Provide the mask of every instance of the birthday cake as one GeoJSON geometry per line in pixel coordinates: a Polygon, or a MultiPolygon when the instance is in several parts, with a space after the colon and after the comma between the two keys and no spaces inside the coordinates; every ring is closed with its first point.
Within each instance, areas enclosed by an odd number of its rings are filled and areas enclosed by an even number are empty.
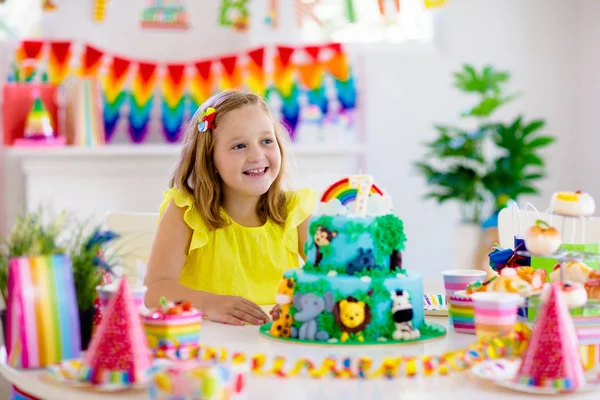
{"type": "Polygon", "coordinates": [[[423,290],[422,278],[418,272],[404,268],[402,258],[406,240],[403,223],[393,212],[391,198],[373,183],[371,176],[352,176],[336,182],[325,191],[309,222],[309,235],[305,245],[306,263],[302,268],[285,271],[276,296],[281,312],[276,320],[261,328],[261,332],[270,336],[288,340],[332,343],[363,344],[399,341],[415,341],[442,336],[446,332],[441,326],[424,323],[423,290]]]}

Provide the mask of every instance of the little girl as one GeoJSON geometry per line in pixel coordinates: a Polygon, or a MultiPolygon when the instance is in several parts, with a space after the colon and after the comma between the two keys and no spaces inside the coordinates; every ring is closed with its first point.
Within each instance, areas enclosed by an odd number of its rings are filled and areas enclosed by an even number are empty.
{"type": "Polygon", "coordinates": [[[183,139],[183,149],[170,179],[170,188],[165,192],[160,211],[161,216],[148,263],[145,284],[148,288],[145,300],[147,307],[156,307],[162,296],[174,301],[188,299],[211,320],[237,325],[266,323],[270,319],[259,305],[274,304],[277,285],[284,271],[300,265],[299,257],[305,258],[303,247],[307,237],[307,224],[317,196],[312,190],[284,191],[283,185],[287,155],[284,145],[285,131],[275,120],[265,102],[259,96],[238,91],[226,91],[212,97],[198,109],[183,139]]]}

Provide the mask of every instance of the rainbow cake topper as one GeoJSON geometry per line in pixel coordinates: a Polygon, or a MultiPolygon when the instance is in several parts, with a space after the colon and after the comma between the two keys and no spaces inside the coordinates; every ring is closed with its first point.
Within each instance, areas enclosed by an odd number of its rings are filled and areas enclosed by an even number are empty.
{"type": "MultiPolygon", "coordinates": [[[[346,206],[351,202],[356,201],[358,193],[358,187],[352,187],[350,183],[350,177],[347,177],[340,180],[330,186],[323,194],[320,201],[326,203],[333,199],[338,199],[342,205],[346,206]]],[[[369,192],[369,196],[376,194],[383,195],[383,192],[374,184],[372,184],[369,192]]]]}
{"type": "Polygon", "coordinates": [[[331,185],[323,194],[320,201],[325,207],[327,213],[335,212],[335,214],[347,212],[347,204],[354,203],[353,215],[364,218],[367,214],[372,215],[379,215],[383,209],[385,214],[391,210],[391,200],[384,196],[383,191],[374,184],[372,176],[368,175],[354,175],[340,180],[331,185]],[[367,213],[367,202],[372,206],[367,213]],[[372,200],[376,200],[375,204],[372,200]]]}

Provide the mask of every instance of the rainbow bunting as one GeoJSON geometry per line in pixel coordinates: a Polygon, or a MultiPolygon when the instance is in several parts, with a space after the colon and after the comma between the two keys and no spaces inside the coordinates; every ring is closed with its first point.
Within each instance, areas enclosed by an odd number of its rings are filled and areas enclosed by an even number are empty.
{"type": "Polygon", "coordinates": [[[48,67],[50,83],[56,85],[61,84],[68,74],[69,72],[69,63],[71,56],[70,47],[71,49],[71,41],[54,41],[50,43],[50,54],[48,62],[48,67]]]}
{"type": "Polygon", "coordinates": [[[266,75],[264,69],[264,56],[265,50],[263,46],[261,48],[248,52],[249,61],[247,67],[248,72],[246,86],[254,93],[264,98],[266,94],[266,75]]]}
{"type": "Polygon", "coordinates": [[[295,48],[290,47],[278,46],[276,55],[274,59],[273,85],[274,89],[282,100],[281,112],[282,116],[282,121],[287,127],[293,140],[299,118],[300,110],[299,98],[300,92],[299,87],[295,80],[294,69],[290,62],[295,48]]]}
{"type": "Polygon", "coordinates": [[[156,80],[156,69],[157,65],[153,63],[139,62],[138,69],[133,81],[129,100],[130,112],[128,117],[129,121],[129,133],[134,143],[141,143],[148,132],[148,124],[153,103],[153,91],[156,80]]]}
{"type": "Polygon", "coordinates": [[[120,117],[120,109],[127,98],[128,93],[123,89],[130,65],[130,61],[126,59],[118,57],[114,57],[110,65],[107,73],[103,79],[103,98],[104,106],[103,112],[104,126],[106,138],[106,142],[110,141],[113,135],[120,117]]]}
{"type": "Polygon", "coordinates": [[[185,88],[186,84],[185,71],[185,65],[181,64],[172,64],[167,66],[167,73],[165,78],[162,83],[162,111],[161,120],[162,118],[163,131],[168,142],[173,143],[179,140],[185,113],[185,88]]]}
{"type": "Polygon", "coordinates": [[[238,58],[237,54],[233,56],[230,56],[221,58],[220,61],[223,68],[223,72],[222,77],[220,83],[220,90],[239,89],[242,85],[242,76],[240,70],[237,65],[238,58]]]}
{"type": "Polygon", "coordinates": [[[203,102],[207,100],[212,95],[213,91],[215,78],[211,68],[212,64],[211,60],[199,62],[194,64],[196,73],[190,82],[189,88],[190,106],[190,114],[193,115],[203,102]]]}
{"type": "Polygon", "coordinates": [[[80,75],[84,77],[96,77],[98,69],[101,64],[104,53],[102,51],[95,48],[89,45],[86,45],[82,53],[80,63],[80,75]]]}
{"type": "Polygon", "coordinates": [[[65,255],[14,258],[10,261],[8,281],[7,331],[8,364],[14,367],[29,368],[47,367],[65,360],[78,358],[81,354],[81,341],[77,306],[71,260],[65,255]]]}
{"type": "Polygon", "coordinates": [[[340,43],[335,43],[328,46],[335,51],[333,57],[325,63],[325,68],[333,77],[336,89],[337,96],[341,109],[340,113],[346,113],[356,108],[356,91],[355,82],[346,55],[342,52],[340,43]]]}
{"type": "Polygon", "coordinates": [[[328,109],[328,101],[325,90],[324,81],[324,69],[322,65],[319,61],[319,55],[321,47],[315,46],[306,46],[305,48],[306,52],[310,55],[312,62],[306,64],[298,65],[298,72],[300,80],[307,90],[308,103],[317,106],[321,112],[322,117],[326,116],[328,109]]]}

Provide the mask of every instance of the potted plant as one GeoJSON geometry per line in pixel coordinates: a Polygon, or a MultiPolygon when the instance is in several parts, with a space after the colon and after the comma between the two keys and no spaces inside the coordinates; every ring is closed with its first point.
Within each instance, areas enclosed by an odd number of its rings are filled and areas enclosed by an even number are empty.
{"type": "Polygon", "coordinates": [[[482,257],[476,254],[478,245],[485,253],[497,239],[497,213],[511,200],[518,201],[519,196],[538,193],[534,183],[544,177],[544,161],[538,151],[554,142],[554,137],[539,135],[545,123],[542,119],[525,122],[521,115],[506,124],[493,120],[494,114],[500,107],[514,100],[518,95],[505,93],[511,74],[486,66],[479,71],[470,65],[464,65],[461,71],[454,73],[454,87],[466,94],[477,96],[474,105],[459,115],[465,122],[464,127],[448,125],[434,125],[438,135],[434,140],[425,144],[427,149],[424,159],[415,163],[418,172],[425,178],[430,190],[424,197],[435,200],[440,204],[452,201],[459,206],[460,218],[456,234],[455,265],[464,268],[470,265],[481,265],[476,259],[482,257]],[[482,226],[486,232],[486,236],[482,236],[482,226]]]}
{"type": "Polygon", "coordinates": [[[116,264],[116,259],[112,256],[106,256],[106,246],[118,237],[113,231],[103,231],[100,227],[96,227],[90,231],[85,229],[85,224],[79,227],[73,236],[68,251],[72,261],[75,287],[79,312],[82,346],[82,350],[87,350],[92,334],[94,317],[96,312],[95,301],[97,297],[96,288],[103,281],[103,277],[106,273],[113,274],[113,268],[116,264]]]}
{"type": "Polygon", "coordinates": [[[3,307],[0,311],[0,318],[2,323],[4,339],[7,340],[6,329],[6,306],[8,303],[8,280],[10,259],[21,257],[48,256],[56,254],[63,254],[65,250],[63,246],[61,246],[59,236],[63,233],[63,229],[68,219],[67,213],[63,212],[57,217],[50,218],[47,222],[44,222],[46,218],[42,207],[32,212],[19,215],[8,236],[0,238],[0,292],[3,302],[3,307]]]}

